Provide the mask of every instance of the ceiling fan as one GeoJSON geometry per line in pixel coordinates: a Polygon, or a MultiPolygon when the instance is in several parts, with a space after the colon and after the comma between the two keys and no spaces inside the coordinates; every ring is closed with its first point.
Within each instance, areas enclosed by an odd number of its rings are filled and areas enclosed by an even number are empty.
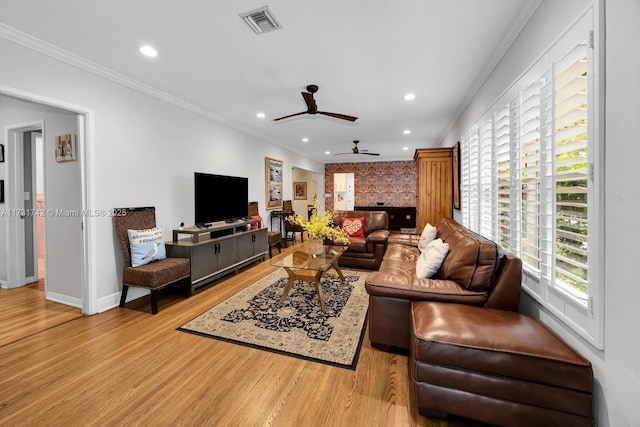
{"type": "Polygon", "coordinates": [[[377,153],[373,153],[367,152],[370,150],[359,150],[358,145],[359,141],[354,139],[353,143],[356,145],[351,149],[352,151],[353,152],[337,153],[335,155],[356,154],[362,154],[367,155],[378,156],[381,154],[377,153]]]}
{"type": "Polygon", "coordinates": [[[318,90],[318,85],[308,85],[306,88],[308,92],[301,92],[302,95],[307,106],[307,111],[297,113],[273,119],[273,121],[277,121],[288,118],[300,115],[307,114],[319,114],[328,116],[349,121],[354,122],[359,118],[343,114],[320,111],[318,111],[316,103],[314,99],[314,95],[318,90]]]}

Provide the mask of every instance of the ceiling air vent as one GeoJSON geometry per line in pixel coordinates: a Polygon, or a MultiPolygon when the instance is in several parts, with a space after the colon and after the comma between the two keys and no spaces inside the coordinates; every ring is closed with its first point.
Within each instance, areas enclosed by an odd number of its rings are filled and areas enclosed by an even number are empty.
{"type": "Polygon", "coordinates": [[[267,5],[258,9],[248,12],[240,14],[240,16],[251,28],[256,34],[259,34],[279,29],[281,28],[280,24],[278,23],[273,14],[269,9],[267,5]]]}

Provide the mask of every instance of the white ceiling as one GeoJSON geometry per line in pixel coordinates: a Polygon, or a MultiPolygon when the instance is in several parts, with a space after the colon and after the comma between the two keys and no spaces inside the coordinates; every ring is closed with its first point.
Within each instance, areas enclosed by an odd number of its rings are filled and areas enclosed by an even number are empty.
{"type": "Polygon", "coordinates": [[[323,162],[412,160],[415,148],[429,147],[439,142],[540,1],[536,0],[368,0],[272,0],[267,3],[283,29],[256,35],[238,15],[265,5],[267,0],[184,0],[180,1],[136,0],[85,1],[75,0],[0,0],[1,23],[177,98],[207,112],[221,122],[323,162]],[[360,117],[355,123],[317,115],[305,115],[275,123],[270,119],[307,110],[301,94],[309,83],[320,86],[315,98],[320,110],[360,117]],[[351,150],[353,140],[360,140],[360,149],[381,153],[380,157],[332,154],[351,150]],[[143,44],[153,45],[160,54],[154,59],[143,57],[137,50],[143,44]],[[404,102],[403,95],[414,91],[417,99],[404,102]],[[256,118],[258,110],[266,113],[267,119],[256,118]]]}

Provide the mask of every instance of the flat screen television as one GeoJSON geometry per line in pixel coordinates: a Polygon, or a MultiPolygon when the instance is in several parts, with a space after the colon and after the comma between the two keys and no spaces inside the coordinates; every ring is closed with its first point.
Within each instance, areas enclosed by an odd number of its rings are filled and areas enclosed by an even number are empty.
{"type": "Polygon", "coordinates": [[[195,211],[195,221],[196,225],[204,225],[215,222],[222,221],[231,221],[248,217],[248,178],[231,176],[227,176],[196,172],[194,172],[194,179],[195,211]]]}

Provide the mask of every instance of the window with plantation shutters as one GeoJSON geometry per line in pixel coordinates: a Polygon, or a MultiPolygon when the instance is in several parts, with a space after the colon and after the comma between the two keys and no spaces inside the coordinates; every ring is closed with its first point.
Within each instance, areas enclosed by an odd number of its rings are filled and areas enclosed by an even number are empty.
{"type": "Polygon", "coordinates": [[[479,157],[479,144],[478,131],[475,130],[469,134],[468,143],[469,171],[469,192],[470,190],[468,208],[470,213],[469,222],[469,228],[475,232],[479,232],[480,216],[480,190],[479,186],[480,178],[479,174],[480,170],[479,157]]]}
{"type": "Polygon", "coordinates": [[[495,166],[493,156],[493,146],[492,142],[493,134],[493,116],[480,126],[479,133],[479,234],[491,239],[495,239],[494,232],[496,225],[495,211],[496,209],[495,190],[494,186],[495,176],[495,166]]]}
{"type": "Polygon", "coordinates": [[[521,92],[519,105],[520,111],[520,132],[518,136],[520,156],[521,219],[521,246],[520,255],[523,262],[535,270],[539,270],[540,252],[540,203],[540,134],[539,130],[540,124],[540,81],[535,81],[521,92]]]}
{"type": "Polygon", "coordinates": [[[602,255],[593,251],[593,240],[600,235],[597,218],[600,210],[597,194],[601,185],[594,182],[598,163],[597,136],[592,127],[600,116],[595,114],[593,89],[597,83],[594,78],[593,11],[589,11],[571,28],[514,83],[486,114],[479,118],[461,137],[461,154],[462,222],[470,229],[496,241],[505,249],[520,257],[523,262],[523,287],[535,298],[597,346],[602,346],[602,289],[601,271],[602,255]]]}
{"type": "Polygon", "coordinates": [[[462,224],[467,227],[470,227],[470,223],[471,209],[469,209],[470,203],[470,174],[471,166],[470,168],[469,136],[469,131],[466,134],[462,136],[461,146],[460,161],[461,165],[460,170],[461,174],[460,179],[460,194],[462,213],[462,224]]]}
{"type": "Polygon", "coordinates": [[[506,105],[495,112],[494,140],[495,152],[496,178],[496,240],[506,251],[511,251],[511,201],[513,197],[511,193],[511,181],[510,177],[511,167],[511,158],[510,154],[511,148],[509,107],[506,105]]]}
{"type": "Polygon", "coordinates": [[[555,227],[555,252],[556,256],[555,277],[559,285],[568,285],[586,294],[588,286],[588,172],[588,132],[587,125],[588,91],[587,87],[588,67],[588,57],[587,40],[585,39],[571,51],[556,65],[555,92],[555,182],[556,204],[555,227]]]}

